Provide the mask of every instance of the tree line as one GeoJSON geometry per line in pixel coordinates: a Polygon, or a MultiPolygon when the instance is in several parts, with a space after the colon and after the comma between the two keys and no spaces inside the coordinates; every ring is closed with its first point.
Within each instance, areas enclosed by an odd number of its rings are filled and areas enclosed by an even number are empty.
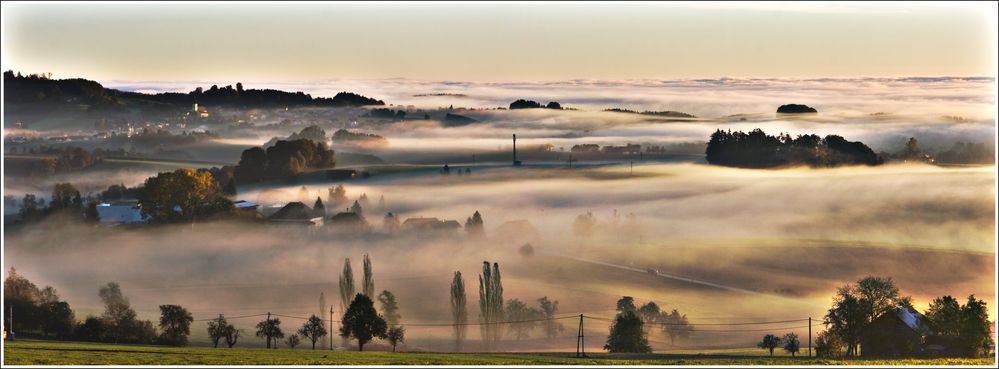
{"type": "Polygon", "coordinates": [[[254,147],[243,151],[239,162],[234,169],[234,177],[237,183],[250,183],[269,180],[290,178],[307,170],[334,168],[336,162],[333,150],[327,148],[324,142],[315,142],[309,139],[298,139],[289,141],[280,140],[268,148],[254,147]]]}
{"type": "Polygon", "coordinates": [[[775,136],[768,135],[760,129],[754,129],[748,133],[727,131],[719,129],[711,135],[706,150],[706,158],[709,164],[749,168],[765,168],[792,165],[807,165],[813,167],[829,167],[847,165],[879,165],[884,163],[884,159],[860,141],[848,141],[837,135],[828,135],[823,138],[813,134],[807,135],[799,135],[794,138],[785,133],[775,136]]]}
{"type": "Polygon", "coordinates": [[[346,107],[374,105],[385,105],[384,101],[370,98],[351,92],[340,92],[331,98],[316,97],[300,92],[289,92],[271,89],[244,89],[242,83],[221,87],[214,85],[207,89],[198,87],[187,93],[175,93],[171,92],[151,94],[122,91],[106,88],[97,82],[84,79],[51,79],[51,75],[34,74],[25,76],[20,73],[9,70],[4,72],[4,104],[18,103],[85,104],[96,110],[121,110],[130,101],[152,102],[161,106],[165,104],[176,109],[186,109],[194,103],[222,106],[231,106],[247,108],[302,106],[346,107]]]}

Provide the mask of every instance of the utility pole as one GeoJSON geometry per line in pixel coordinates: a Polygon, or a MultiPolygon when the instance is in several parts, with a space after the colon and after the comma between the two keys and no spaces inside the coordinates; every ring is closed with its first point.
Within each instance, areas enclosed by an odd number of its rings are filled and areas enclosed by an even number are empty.
{"type": "Polygon", "coordinates": [[[332,351],[334,350],[333,325],[333,317],[334,311],[333,306],[331,303],[329,312],[330,314],[330,330],[329,334],[330,340],[330,350],[332,351]]]}
{"type": "MultiPolygon", "coordinates": [[[[270,349],[271,347],[271,327],[270,329],[271,321],[271,314],[269,311],[267,314],[266,330],[267,328],[267,348],[270,349]]],[[[275,345],[276,347],[276,342],[275,345]]]]}
{"type": "Polygon", "coordinates": [[[811,359],[812,355],[812,319],[810,316],[808,319],[809,324],[808,331],[808,350],[809,356],[811,359]]]}
{"type": "Polygon", "coordinates": [[[576,357],[585,357],[585,350],[584,331],[584,327],[583,322],[584,318],[583,314],[580,314],[580,318],[578,331],[577,338],[577,348],[576,357]]]}

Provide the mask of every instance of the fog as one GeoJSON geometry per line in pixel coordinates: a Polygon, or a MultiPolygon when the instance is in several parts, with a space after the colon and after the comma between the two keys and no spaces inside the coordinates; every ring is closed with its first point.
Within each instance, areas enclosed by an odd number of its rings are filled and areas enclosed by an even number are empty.
{"type": "MultiPolygon", "coordinates": [[[[894,163],[875,167],[751,170],[704,165],[703,146],[715,129],[748,131],[759,127],[770,134],[835,134],[867,144],[876,151],[898,152],[910,136],[918,139],[923,150],[944,150],[960,140],[995,147],[994,78],[923,78],[630,80],[623,81],[499,82],[392,80],[337,80],[277,83],[242,81],[247,87],[301,90],[319,97],[349,90],[393,103],[387,108],[430,112],[434,119],[364,122],[362,110],[305,108],[273,115],[291,124],[262,123],[255,128],[219,128],[220,139],[183,147],[193,160],[235,163],[241,150],[290,134],[317,122],[330,134],[340,127],[387,137],[387,147],[365,150],[392,164],[364,167],[372,176],[343,182],[351,202],[365,193],[373,206],[384,195],[386,209],[405,219],[423,216],[463,222],[478,210],[485,221],[486,239],[381,233],[383,213],[368,206],[364,213],[375,232],[361,235],[268,224],[210,223],[136,227],[84,227],[54,219],[4,233],[4,262],[37,284],[54,286],[82,318],[102,311],[96,290],[104,283],[117,280],[143,319],[157,319],[159,304],[181,304],[198,319],[271,313],[283,315],[284,332],[294,331],[310,313],[319,313],[319,292],[337,307],[337,277],[348,256],[359,273],[362,254],[371,254],[377,290],[390,289],[398,297],[409,350],[449,351],[451,327],[418,325],[450,322],[448,294],[453,271],[461,271],[468,287],[469,319],[477,322],[476,279],[484,260],[501,263],[505,299],[518,298],[532,306],[541,295],[561,302],[559,316],[578,314],[610,318],[616,300],[624,294],[687,314],[698,333],[672,347],[658,331],[650,337],[656,349],[750,348],[764,333],[808,332],[798,323],[757,327],[774,331],[725,332],[717,323],[822,318],[836,288],[868,275],[891,276],[922,310],[931,299],[948,293],[962,299],[972,294],[989,302],[990,315],[995,318],[996,166],[954,167],[894,163]],[[624,145],[664,145],[673,156],[575,162],[570,170],[566,161],[572,144],[624,145]],[[494,110],[522,97],[540,102],[557,101],[573,110],[494,110]],[[613,107],[637,110],[675,110],[699,116],[692,120],[600,111],[613,107]],[[818,115],[793,118],[774,114],[778,105],[802,103],[819,109],[818,115]],[[436,120],[447,111],[479,120],[467,126],[446,127],[436,120]],[[576,217],[589,213],[597,220],[589,236],[573,232],[576,217]],[[514,168],[506,164],[514,133],[525,165],[514,168]],[[555,152],[533,161],[530,152],[543,143],[555,145],[555,152]],[[444,162],[470,175],[438,174],[444,162]],[[536,253],[524,257],[520,248],[529,242],[536,253]]],[[[112,184],[139,185],[146,177],[184,163],[116,163],[43,178],[4,178],[4,195],[49,194],[54,183],[70,181],[84,193],[95,193],[112,184]]],[[[291,201],[313,202],[339,183],[306,174],[294,184],[240,184],[238,199],[257,202],[268,212],[291,201]]],[[[572,350],[577,322],[568,318],[559,339],[544,339],[538,329],[526,341],[507,340],[501,350],[572,350]]],[[[154,82],[109,81],[107,87],[147,91],[186,91],[220,81],[154,82]]],[[[606,321],[586,320],[588,349],[599,350],[607,331],[606,321]]],[[[263,345],[251,332],[259,317],[232,319],[245,332],[240,345],[263,345]]],[[[192,326],[194,344],[207,344],[203,320],[192,326]]],[[[478,349],[478,328],[468,328],[469,349],[478,349]]],[[[354,151],[331,142],[337,153],[354,151]]]]}
{"type": "MultiPolygon", "coordinates": [[[[595,110],[617,107],[635,110],[676,110],[707,118],[717,118],[735,114],[773,113],[779,105],[793,102],[810,105],[825,113],[861,115],[878,112],[919,115],[947,114],[976,119],[992,119],[994,77],[902,77],[898,78],[829,78],[807,79],[779,78],[732,78],[672,80],[660,79],[538,81],[534,82],[444,81],[417,80],[404,78],[368,80],[337,79],[316,81],[258,82],[242,81],[246,87],[302,91],[317,96],[332,96],[341,91],[351,91],[374,97],[399,106],[413,105],[420,108],[454,107],[477,108],[507,107],[514,100],[522,98],[541,102],[558,101],[564,106],[595,110]],[[443,96],[417,96],[443,93],[460,94],[443,96]]],[[[161,82],[124,81],[104,81],[108,87],[149,92],[160,91],[188,92],[197,87],[236,82],[212,81],[161,82]]]]}
{"type": "MultiPolygon", "coordinates": [[[[364,193],[374,205],[383,195],[388,209],[405,219],[420,216],[463,221],[479,210],[486,224],[486,240],[406,234],[380,235],[381,214],[364,213],[376,234],[352,235],[285,226],[214,223],[132,229],[70,226],[52,221],[4,235],[5,267],[13,267],[37,284],[55,286],[81,317],[101,312],[96,289],[105,282],[118,281],[142,318],[156,319],[159,304],[177,303],[193,311],[195,319],[267,313],[301,317],[318,312],[318,294],[325,291],[328,303],[338,305],[336,281],[345,257],[352,259],[360,281],[360,259],[365,252],[373,259],[376,289],[396,293],[404,323],[450,322],[448,290],[453,271],[461,271],[467,284],[470,320],[477,321],[475,280],[484,259],[501,264],[505,298],[519,298],[532,306],[541,295],[560,301],[560,315],[584,314],[611,318],[615,300],[623,295],[634,296],[640,305],[650,300],[687,314],[700,332],[677,345],[690,348],[749,347],[765,332],[710,332],[732,328],[696,325],[702,323],[784,320],[823,316],[837,287],[871,274],[896,278],[904,294],[912,294],[921,310],[930,299],[946,293],[963,298],[970,294],[986,299],[994,318],[995,167],[949,168],[921,165],[819,169],[744,170],[693,164],[591,165],[573,168],[529,163],[522,168],[475,166],[471,175],[439,175],[435,168],[413,167],[344,184],[351,201],[364,193]],[[588,211],[597,219],[592,236],[573,235],[574,218],[588,211]],[[698,283],[647,274],[645,268],[694,280],[698,283]],[[535,248],[534,256],[524,256],[517,250],[527,242],[535,248]],[[526,220],[531,226],[503,223],[526,220]]],[[[555,340],[542,339],[539,329],[526,341],[507,340],[504,350],[571,350],[577,321],[561,320],[567,329],[555,340]]],[[[450,350],[450,327],[411,326],[408,331],[410,350],[450,350]]],[[[267,206],[300,200],[301,185],[241,190],[239,197],[267,206]]],[[[608,329],[606,321],[586,320],[588,342],[598,350],[608,329]]],[[[263,342],[251,336],[259,317],[232,320],[247,333],[241,342],[258,346],[263,342]]],[[[304,183],[312,200],[334,183],[304,183]]],[[[195,344],[205,344],[204,322],[197,322],[192,329],[195,344]]],[[[661,332],[652,334],[653,348],[668,349],[661,332]]],[[[282,326],[289,333],[303,321],[284,317],[282,326]]],[[[799,324],[766,327],[806,334],[799,324]]],[[[468,337],[476,346],[477,327],[469,327],[468,337]]]]}

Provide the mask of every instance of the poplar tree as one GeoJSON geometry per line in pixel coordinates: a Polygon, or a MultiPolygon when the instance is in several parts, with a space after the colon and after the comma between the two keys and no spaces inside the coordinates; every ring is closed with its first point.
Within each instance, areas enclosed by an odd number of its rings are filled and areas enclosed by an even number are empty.
{"type": "Polygon", "coordinates": [[[465,288],[463,279],[460,271],[456,271],[451,285],[451,307],[455,339],[455,351],[460,352],[462,348],[462,344],[466,335],[467,312],[465,288]]]}

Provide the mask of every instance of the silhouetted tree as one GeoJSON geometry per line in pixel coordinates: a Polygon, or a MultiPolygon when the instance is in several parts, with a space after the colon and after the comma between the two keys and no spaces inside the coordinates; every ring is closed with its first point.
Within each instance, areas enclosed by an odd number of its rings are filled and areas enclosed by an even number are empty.
{"type": "Polygon", "coordinates": [[[455,337],[455,351],[460,353],[466,332],[467,312],[466,299],[466,295],[463,278],[460,271],[456,271],[451,284],[450,293],[451,309],[454,333],[455,337]]]}
{"type": "Polygon", "coordinates": [[[340,335],[345,338],[353,337],[358,340],[359,351],[363,351],[363,345],[375,338],[385,338],[387,333],[387,325],[383,317],[377,314],[372,301],[369,297],[363,294],[357,294],[347,310],[344,314],[341,322],[340,335]]]}
{"type": "Polygon", "coordinates": [[[616,302],[616,309],[618,313],[628,312],[629,311],[637,313],[637,309],[634,304],[634,299],[630,296],[624,296],[616,302]]]}
{"type": "Polygon", "coordinates": [[[221,313],[217,319],[209,320],[207,323],[207,330],[209,337],[213,344],[213,348],[217,348],[219,343],[226,335],[228,327],[228,322],[221,313]]]}
{"type": "Polygon", "coordinates": [[[995,348],[995,343],[991,332],[991,328],[995,323],[988,320],[988,311],[986,301],[977,299],[971,294],[961,310],[961,314],[960,341],[964,352],[966,356],[975,357],[990,356],[995,348]]]}
{"type": "Polygon", "coordinates": [[[228,347],[231,348],[237,343],[239,338],[241,334],[241,330],[236,329],[233,325],[229,324],[226,325],[224,330],[226,342],[228,347]]]}
{"type": "Polygon", "coordinates": [[[479,212],[475,211],[473,215],[467,219],[464,228],[469,238],[477,239],[484,237],[484,224],[481,216],[479,212]]]}
{"type": "Polygon", "coordinates": [[[498,343],[502,335],[501,325],[495,323],[503,321],[504,317],[504,308],[503,291],[498,263],[494,263],[491,270],[488,261],[483,261],[482,273],[479,277],[479,294],[480,316],[481,322],[486,324],[481,325],[482,334],[488,351],[492,345],[498,343]]]}
{"type": "Polygon", "coordinates": [[[405,328],[401,326],[394,326],[389,328],[387,332],[386,337],[389,342],[392,346],[392,352],[395,352],[397,344],[404,342],[405,338],[405,328]]]}
{"type": "Polygon", "coordinates": [[[343,270],[339,278],[339,289],[341,305],[341,311],[345,311],[349,305],[351,300],[355,293],[353,274],[349,258],[345,258],[343,270]]]}
{"type": "Polygon", "coordinates": [[[816,357],[825,358],[840,357],[843,353],[843,342],[839,337],[839,336],[827,330],[819,333],[816,339],[815,349],[816,351],[816,357]]]}
{"type": "Polygon", "coordinates": [[[935,332],[941,335],[955,337],[960,335],[961,322],[962,318],[961,304],[956,299],[948,295],[933,300],[929,306],[929,308],[924,314],[934,328],[935,332]]]}
{"type": "Polygon", "coordinates": [[[800,343],[797,334],[793,333],[787,333],[781,340],[784,350],[789,353],[794,357],[798,353],[800,348],[800,343]]]}
{"type": "Polygon", "coordinates": [[[643,329],[643,322],[634,309],[629,310],[625,309],[617,314],[614,321],[611,326],[608,338],[604,348],[610,352],[615,353],[648,353],[652,351],[643,329]]]}
{"type": "MultiPolygon", "coordinates": [[[[294,349],[296,346],[300,344],[300,339],[298,335],[297,334],[293,334],[287,337],[285,342],[288,347],[292,349],[294,349]]],[[[313,345],[313,351],[315,348],[313,343],[313,345]]]]}
{"type": "Polygon", "coordinates": [[[313,314],[303,325],[298,331],[298,334],[310,340],[312,344],[312,349],[315,350],[316,342],[327,334],[327,332],[324,326],[322,319],[313,314]]]}
{"type": "Polygon", "coordinates": [[[756,345],[760,348],[768,350],[770,356],[773,356],[774,350],[781,345],[781,338],[772,334],[768,334],[763,337],[763,339],[756,345]]]}
{"type": "Polygon", "coordinates": [[[161,315],[159,326],[162,330],[161,341],[170,345],[179,346],[186,346],[188,343],[188,336],[190,333],[190,325],[193,321],[193,316],[185,309],[178,305],[160,305],[161,315]]]}
{"type": "Polygon", "coordinates": [[[262,338],[266,338],[266,348],[277,348],[277,339],[283,338],[284,334],[280,327],[280,319],[276,318],[270,318],[260,322],[256,326],[256,336],[262,338]]]}

